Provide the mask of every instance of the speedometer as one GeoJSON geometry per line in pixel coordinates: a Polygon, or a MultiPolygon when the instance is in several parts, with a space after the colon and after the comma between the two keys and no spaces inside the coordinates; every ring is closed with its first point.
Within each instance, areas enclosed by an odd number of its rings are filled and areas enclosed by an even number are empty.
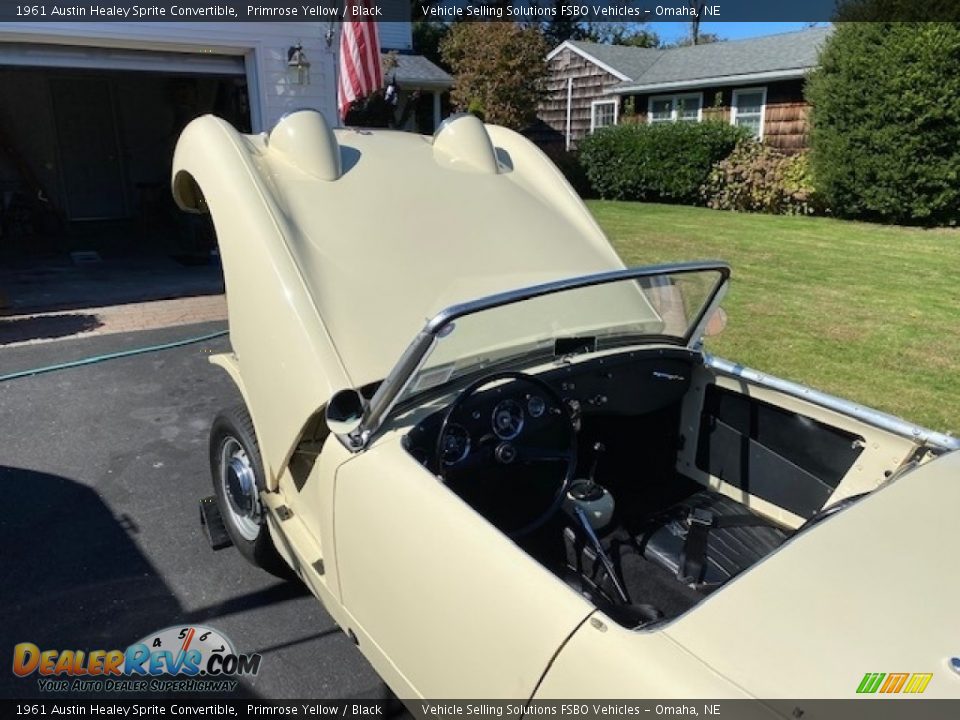
{"type": "Polygon", "coordinates": [[[456,464],[465,459],[470,452],[471,440],[469,433],[464,427],[456,423],[449,423],[444,432],[441,442],[441,458],[443,463],[448,466],[456,464]]]}
{"type": "Polygon", "coordinates": [[[542,416],[546,409],[546,404],[543,398],[537,395],[533,395],[528,398],[527,407],[527,411],[531,417],[538,418],[542,416]]]}
{"type": "Polygon", "coordinates": [[[501,402],[494,408],[492,419],[492,430],[502,440],[510,440],[518,436],[523,428],[524,420],[524,411],[520,404],[510,398],[501,402]]]}

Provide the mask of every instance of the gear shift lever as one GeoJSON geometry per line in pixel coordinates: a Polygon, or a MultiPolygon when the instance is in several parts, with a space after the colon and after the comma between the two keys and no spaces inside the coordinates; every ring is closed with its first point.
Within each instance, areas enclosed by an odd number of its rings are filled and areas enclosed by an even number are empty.
{"type": "Polygon", "coordinates": [[[611,494],[595,481],[596,472],[601,458],[606,449],[603,443],[597,441],[592,447],[594,454],[587,478],[582,478],[574,481],[569,488],[565,505],[568,513],[579,521],[579,517],[574,508],[579,508],[590,518],[593,529],[600,529],[608,525],[612,518],[614,510],[614,501],[611,494]]]}
{"type": "Polygon", "coordinates": [[[588,482],[592,485],[596,484],[595,481],[595,474],[602,454],[605,453],[606,449],[605,445],[600,442],[596,442],[592,447],[594,452],[594,456],[588,475],[588,482]]]}

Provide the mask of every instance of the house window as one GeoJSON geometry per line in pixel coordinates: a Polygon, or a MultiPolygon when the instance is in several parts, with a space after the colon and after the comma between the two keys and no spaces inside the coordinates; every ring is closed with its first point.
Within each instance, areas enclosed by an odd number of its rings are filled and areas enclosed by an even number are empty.
{"type": "Polygon", "coordinates": [[[739,89],[734,90],[731,105],[731,124],[748,128],[757,139],[762,141],[766,100],[766,87],[739,89]]]}
{"type": "Polygon", "coordinates": [[[651,98],[649,108],[649,123],[666,122],[671,122],[673,119],[673,98],[651,98]]]}
{"type": "Polygon", "coordinates": [[[702,94],[693,94],[662,96],[650,97],[648,104],[648,119],[649,123],[670,122],[699,122],[702,114],[702,94]]]}
{"type": "Polygon", "coordinates": [[[616,124],[618,117],[618,100],[598,100],[591,103],[591,132],[609,126],[616,124]]]}

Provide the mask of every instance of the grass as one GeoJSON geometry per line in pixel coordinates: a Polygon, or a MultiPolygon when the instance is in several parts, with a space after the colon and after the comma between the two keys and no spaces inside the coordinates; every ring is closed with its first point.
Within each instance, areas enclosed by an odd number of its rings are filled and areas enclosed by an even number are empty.
{"type": "Polygon", "coordinates": [[[730,318],[726,331],[706,343],[711,353],[865,404],[937,430],[960,434],[960,230],[929,230],[874,225],[825,218],[785,217],[731,213],[700,208],[623,202],[591,201],[588,205],[627,265],[700,259],[725,259],[733,268],[733,282],[724,304],[730,318]]]}

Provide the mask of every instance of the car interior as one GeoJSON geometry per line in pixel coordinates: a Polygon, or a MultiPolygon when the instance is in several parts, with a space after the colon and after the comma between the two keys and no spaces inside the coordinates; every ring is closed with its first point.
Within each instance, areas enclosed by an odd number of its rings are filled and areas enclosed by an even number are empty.
{"type": "Polygon", "coordinates": [[[573,362],[559,361],[540,373],[500,372],[478,378],[445,407],[424,417],[403,439],[407,450],[465,501],[543,565],[627,628],[649,627],[678,616],[777,549],[790,538],[860,499],[866,492],[851,493],[831,503],[831,497],[865,449],[860,435],[709,381],[700,353],[683,348],[662,347],[609,354],[573,362]]]}

